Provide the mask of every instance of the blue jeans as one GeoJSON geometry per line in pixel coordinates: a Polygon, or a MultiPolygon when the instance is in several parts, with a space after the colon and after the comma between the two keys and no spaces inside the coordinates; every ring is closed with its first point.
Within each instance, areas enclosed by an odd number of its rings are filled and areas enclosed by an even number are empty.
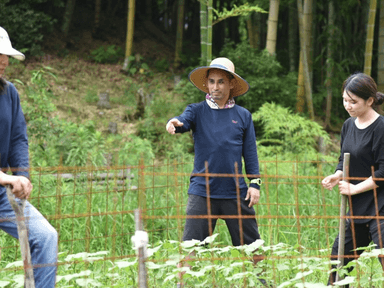
{"type": "MultiPolygon", "coordinates": [[[[58,239],[58,235],[55,229],[50,224],[34,206],[27,202],[24,211],[25,216],[28,229],[28,236],[32,262],[36,288],[46,288],[55,287],[57,265],[58,239]]],[[[0,189],[0,228],[13,237],[18,238],[17,225],[15,214],[8,200],[5,189],[0,189]]]]}

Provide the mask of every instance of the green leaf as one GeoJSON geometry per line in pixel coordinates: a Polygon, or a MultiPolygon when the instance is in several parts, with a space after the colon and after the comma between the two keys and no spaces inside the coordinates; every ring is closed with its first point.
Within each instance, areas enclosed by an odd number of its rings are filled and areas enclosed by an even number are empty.
{"type": "Polygon", "coordinates": [[[217,233],[214,234],[205,238],[202,242],[206,244],[213,243],[215,239],[216,239],[219,234],[217,233]]]}
{"type": "Polygon", "coordinates": [[[344,279],[333,283],[335,284],[333,285],[337,285],[340,286],[350,284],[354,282],[355,281],[355,277],[348,276],[344,279]]]}
{"type": "Polygon", "coordinates": [[[22,267],[23,265],[23,261],[17,261],[10,263],[5,266],[5,268],[18,267],[22,267]]]}
{"type": "Polygon", "coordinates": [[[328,287],[327,285],[320,283],[313,283],[306,282],[302,283],[299,283],[295,284],[295,287],[300,288],[323,288],[328,287]]]}
{"type": "Polygon", "coordinates": [[[194,247],[200,244],[201,242],[198,240],[194,240],[194,239],[193,240],[183,241],[181,244],[180,243],[181,247],[185,249],[194,247]]]}
{"type": "Polygon", "coordinates": [[[137,259],[135,257],[134,261],[128,262],[130,261],[121,261],[115,262],[115,264],[118,268],[122,269],[123,268],[129,267],[135,265],[137,263],[137,259]]]}
{"type": "Polygon", "coordinates": [[[56,278],[57,283],[58,282],[62,280],[69,281],[75,278],[83,277],[85,276],[89,276],[93,273],[89,270],[86,270],[79,273],[69,274],[70,275],[59,276],[59,274],[56,278]]]}
{"type": "Polygon", "coordinates": [[[156,264],[152,262],[146,262],[146,267],[149,269],[159,269],[163,267],[164,267],[164,265],[156,264]]]}
{"type": "Polygon", "coordinates": [[[162,246],[161,245],[153,248],[147,248],[147,256],[150,257],[159,250],[162,246]]]}
{"type": "Polygon", "coordinates": [[[80,286],[83,287],[87,287],[91,286],[96,287],[101,287],[104,285],[99,282],[93,279],[76,279],[76,283],[80,286]]]}
{"type": "Polygon", "coordinates": [[[24,275],[15,275],[13,278],[13,280],[16,284],[15,288],[16,287],[24,287],[24,275]]]}
{"type": "Polygon", "coordinates": [[[200,277],[204,276],[204,271],[200,270],[202,271],[198,271],[196,272],[191,270],[187,270],[186,273],[187,274],[188,274],[194,277],[200,277]]]}
{"type": "Polygon", "coordinates": [[[6,281],[1,281],[0,279],[0,287],[6,287],[7,285],[11,283],[12,282],[6,281]]]}

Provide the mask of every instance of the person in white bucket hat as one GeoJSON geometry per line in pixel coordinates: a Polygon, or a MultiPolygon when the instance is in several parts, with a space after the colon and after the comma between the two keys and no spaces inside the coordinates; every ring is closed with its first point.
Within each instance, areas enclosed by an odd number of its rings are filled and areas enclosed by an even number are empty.
{"type": "MultiPolygon", "coordinates": [[[[256,143],[256,136],[251,114],[248,110],[235,104],[234,98],[249,92],[250,87],[247,81],[235,73],[235,67],[232,61],[227,58],[221,57],[213,60],[210,65],[196,68],[189,75],[190,81],[200,90],[206,94],[205,101],[189,105],[182,114],[169,120],[166,125],[167,132],[171,134],[192,131],[194,142],[194,167],[190,180],[188,201],[186,211],[187,216],[182,240],[187,241],[193,239],[203,241],[212,234],[218,218],[223,215],[231,236],[233,245],[251,244],[260,238],[253,205],[259,202],[261,181],[259,177],[259,166],[256,143]],[[249,176],[250,182],[248,186],[242,173],[242,159],[244,159],[246,172],[249,176]],[[223,176],[210,176],[207,184],[206,177],[195,175],[207,172],[212,173],[223,174],[223,176]],[[208,211],[217,218],[208,219],[208,211]],[[207,218],[194,217],[198,216],[207,215],[207,218]],[[237,173],[238,177],[234,177],[237,173]]],[[[261,260],[262,256],[255,255],[254,262],[261,260]]]]}
{"type": "MultiPolygon", "coordinates": [[[[23,61],[26,57],[20,52],[14,49],[11,44],[8,34],[4,28],[0,27],[0,136],[0,229],[18,239],[17,223],[15,222],[16,216],[7,198],[5,186],[10,185],[15,196],[20,199],[28,199],[32,191],[33,187],[29,177],[29,157],[27,132],[25,119],[20,105],[20,101],[18,91],[12,83],[4,79],[4,72],[9,63],[8,58],[10,56],[23,61]],[[4,172],[11,171],[12,175],[4,172]]],[[[57,232],[35,207],[27,201],[24,212],[28,229],[28,238],[30,247],[34,276],[35,288],[54,287],[56,280],[57,260],[58,238],[57,232]]]]}

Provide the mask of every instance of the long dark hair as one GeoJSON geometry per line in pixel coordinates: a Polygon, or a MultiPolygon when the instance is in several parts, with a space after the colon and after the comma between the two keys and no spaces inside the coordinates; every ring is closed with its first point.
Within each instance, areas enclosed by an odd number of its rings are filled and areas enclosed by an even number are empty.
{"type": "Polygon", "coordinates": [[[380,92],[379,93],[377,89],[377,85],[372,77],[366,74],[360,72],[350,75],[344,82],[342,88],[342,94],[345,90],[349,97],[349,93],[351,93],[365,100],[365,101],[372,97],[374,100],[372,106],[376,111],[382,103],[383,105],[384,99],[384,94],[380,92]]]}
{"type": "Polygon", "coordinates": [[[5,88],[7,83],[6,82],[3,78],[0,77],[0,93],[2,93],[3,92],[5,88]]]}

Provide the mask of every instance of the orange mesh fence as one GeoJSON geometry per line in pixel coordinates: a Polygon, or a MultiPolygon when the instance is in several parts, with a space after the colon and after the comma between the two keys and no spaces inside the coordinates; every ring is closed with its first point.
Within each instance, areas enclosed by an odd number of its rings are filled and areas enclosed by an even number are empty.
{"type": "MultiPolygon", "coordinates": [[[[326,284],[331,266],[331,247],[338,233],[340,196],[336,187],[331,192],[322,188],[321,179],[334,172],[336,164],[320,161],[260,161],[261,175],[247,175],[260,176],[263,181],[259,203],[255,205],[256,217],[263,243],[255,246],[254,254],[243,248],[233,248],[228,230],[223,219],[228,218],[243,219],[251,216],[234,215],[230,216],[213,215],[192,217],[219,219],[210,245],[187,247],[181,241],[186,217],[185,213],[188,196],[187,192],[193,163],[177,161],[154,162],[148,163],[143,160],[136,166],[31,168],[30,173],[34,188],[30,201],[48,220],[56,229],[59,234],[59,250],[57,288],[72,285],[81,287],[85,280],[109,287],[135,287],[139,286],[137,254],[131,244],[136,231],[134,212],[139,209],[148,239],[149,256],[146,260],[148,270],[146,282],[149,287],[171,287],[182,281],[186,287],[248,287],[261,285],[259,279],[264,279],[272,285],[286,287],[290,285],[311,283],[326,284]],[[189,271],[176,267],[180,261],[191,265],[189,271]],[[260,255],[264,260],[254,265],[253,255],[260,255]],[[194,256],[189,262],[184,257],[192,251],[194,256]],[[181,270],[183,279],[178,278],[181,270]]],[[[22,265],[14,262],[21,259],[18,241],[0,231],[1,262],[0,271],[0,282],[5,275],[12,275],[11,282],[23,273],[22,265]]],[[[357,263],[353,280],[365,284],[365,275],[382,282],[382,273],[376,257],[370,256],[371,266],[357,263]]],[[[206,177],[233,177],[238,180],[243,174],[205,174],[195,176],[206,177]]],[[[350,219],[358,216],[346,216],[350,219]]],[[[377,220],[384,218],[378,215],[377,220]]]]}

